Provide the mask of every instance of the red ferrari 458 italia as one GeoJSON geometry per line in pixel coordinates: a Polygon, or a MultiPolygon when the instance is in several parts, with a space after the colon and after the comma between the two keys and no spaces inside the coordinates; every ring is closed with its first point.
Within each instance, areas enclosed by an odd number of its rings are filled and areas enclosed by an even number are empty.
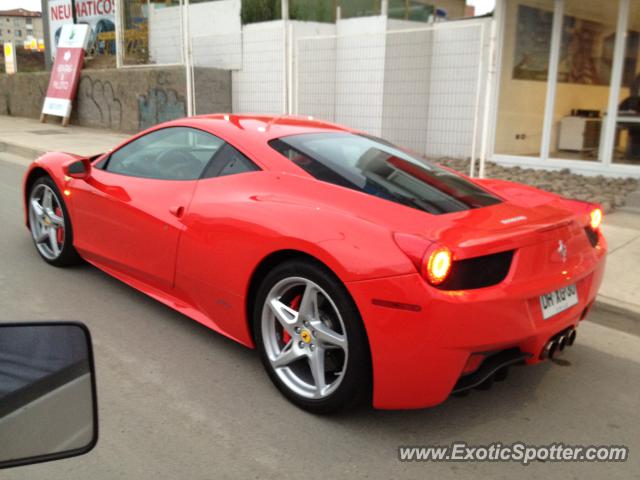
{"type": "Polygon", "coordinates": [[[579,322],[588,314],[602,280],[607,247],[600,230],[602,212],[596,205],[575,201],[508,181],[471,179],[416,156],[388,142],[342,126],[298,117],[211,115],[171,121],[142,132],[109,152],[88,159],[65,153],[49,153],[35,160],[24,177],[25,217],[38,253],[49,264],[62,268],[82,259],[218,332],[257,350],[274,385],[294,404],[314,412],[339,411],[364,401],[378,408],[417,408],[437,405],[450,395],[502,379],[510,365],[536,363],[573,344],[579,322]]]}

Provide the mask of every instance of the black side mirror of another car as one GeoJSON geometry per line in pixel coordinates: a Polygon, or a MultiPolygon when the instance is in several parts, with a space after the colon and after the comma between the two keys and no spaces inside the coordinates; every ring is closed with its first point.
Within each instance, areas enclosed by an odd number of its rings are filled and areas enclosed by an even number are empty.
{"type": "Polygon", "coordinates": [[[0,469],[61,459],[88,453],[96,445],[98,437],[98,420],[95,375],[91,340],[89,331],[84,324],[70,322],[40,322],[36,323],[0,323],[0,469]]]}

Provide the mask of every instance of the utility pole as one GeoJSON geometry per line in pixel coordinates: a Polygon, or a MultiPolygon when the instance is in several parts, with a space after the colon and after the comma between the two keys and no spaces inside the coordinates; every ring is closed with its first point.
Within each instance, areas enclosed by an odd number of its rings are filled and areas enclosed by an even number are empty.
{"type": "Polygon", "coordinates": [[[50,33],[49,18],[48,0],[41,0],[41,8],[43,28],[43,33],[45,48],[45,67],[47,71],[51,70],[52,66],[52,53],[50,33]]]}

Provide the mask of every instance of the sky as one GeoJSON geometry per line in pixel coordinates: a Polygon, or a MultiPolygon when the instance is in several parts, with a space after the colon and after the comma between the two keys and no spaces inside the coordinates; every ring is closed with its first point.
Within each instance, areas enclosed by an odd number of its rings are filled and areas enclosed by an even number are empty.
{"type": "MultiPolygon", "coordinates": [[[[495,0],[467,0],[467,4],[475,6],[475,15],[481,15],[492,11],[495,6],[495,0]]],[[[4,0],[0,0],[0,4],[1,2],[4,0]]]]}
{"type": "Polygon", "coordinates": [[[33,11],[41,11],[41,0],[0,0],[0,10],[7,10],[17,8],[22,8],[33,11]]]}
{"type": "MultiPolygon", "coordinates": [[[[34,11],[41,11],[41,0],[0,0],[0,10],[5,10],[22,7],[23,8],[34,11]]],[[[495,5],[495,0],[467,0],[467,3],[476,7],[476,15],[481,15],[491,11],[495,5]]]]}

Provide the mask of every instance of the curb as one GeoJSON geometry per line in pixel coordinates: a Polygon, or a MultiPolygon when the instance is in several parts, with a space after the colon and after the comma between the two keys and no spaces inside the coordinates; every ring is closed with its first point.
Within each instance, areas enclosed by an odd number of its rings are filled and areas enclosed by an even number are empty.
{"type": "Polygon", "coordinates": [[[621,207],[617,207],[615,211],[625,212],[630,213],[636,214],[640,214],[640,207],[626,205],[621,207]]]}
{"type": "Polygon", "coordinates": [[[37,149],[18,144],[0,141],[0,152],[4,152],[12,154],[23,157],[27,159],[32,160],[46,153],[46,150],[37,149]]]}
{"type": "Polygon", "coordinates": [[[624,316],[637,321],[640,322],[640,311],[637,306],[634,306],[624,302],[609,298],[604,299],[599,295],[597,298],[594,306],[600,310],[624,316]]]}

